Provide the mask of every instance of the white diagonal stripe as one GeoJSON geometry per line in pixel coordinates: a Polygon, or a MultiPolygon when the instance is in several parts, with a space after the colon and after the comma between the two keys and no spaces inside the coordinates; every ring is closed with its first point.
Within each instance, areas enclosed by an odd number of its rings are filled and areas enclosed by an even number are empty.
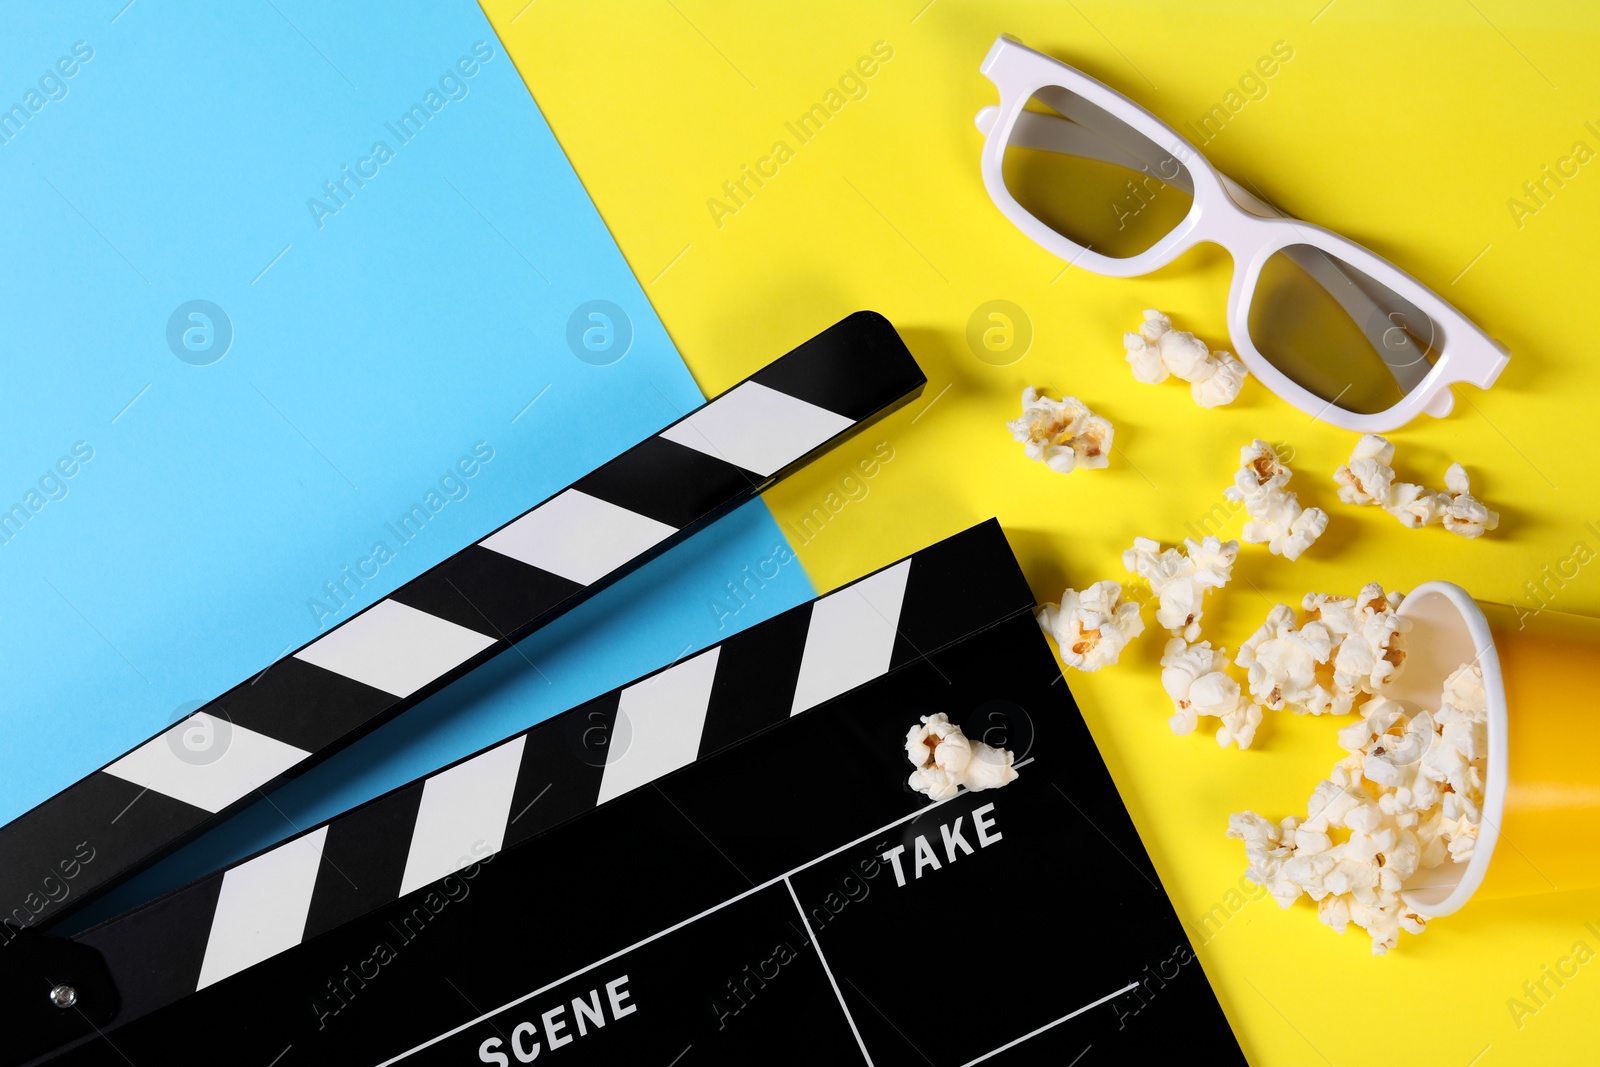
{"type": "Polygon", "coordinates": [[[764,476],[772,475],[854,424],[849,418],[748,380],[664,431],[660,436],[764,476]]]}
{"type": "Polygon", "coordinates": [[[297,658],[400,697],[408,696],[493,644],[496,639],[387,598],[295,654],[297,658]]]}
{"type": "Polygon", "coordinates": [[[197,985],[199,990],[300,943],[302,939],[328,827],[324,826],[224,872],[197,985]]]}
{"type": "Polygon", "coordinates": [[[612,734],[598,798],[600,804],[696,760],[720,652],[720,645],[623,690],[619,697],[618,720],[612,734]]]}
{"type": "Polygon", "coordinates": [[[496,853],[502,847],[526,737],[521,735],[425,780],[400,890],[402,895],[496,853]]]}
{"type": "Polygon", "coordinates": [[[910,558],[817,601],[812,610],[791,715],[799,713],[884,674],[890,665],[911,562],[910,558]]]}
{"type": "Polygon", "coordinates": [[[105,768],[106,773],[211,812],[219,811],[277,777],[310,755],[307,751],[203,712],[197,712],[105,768]]]}
{"type": "Polygon", "coordinates": [[[583,585],[591,585],[677,532],[675,528],[611,503],[570,488],[480,542],[485,548],[583,585]]]}

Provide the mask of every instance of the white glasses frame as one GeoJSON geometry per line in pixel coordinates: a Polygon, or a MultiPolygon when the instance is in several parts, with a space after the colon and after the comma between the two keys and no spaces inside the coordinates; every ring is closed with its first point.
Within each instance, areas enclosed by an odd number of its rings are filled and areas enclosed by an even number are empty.
{"type": "MultiPolygon", "coordinates": [[[[1226,313],[1234,349],[1249,371],[1269,390],[1314,417],[1351,431],[1379,433],[1398,428],[1423,413],[1442,418],[1454,408],[1450,384],[1462,382],[1489,389],[1509,362],[1510,353],[1423,283],[1356,243],[1330,231],[1284,215],[1222,174],[1176,131],[1137,103],[1079,70],[1028,47],[1009,35],[998,37],[979,69],[998,89],[1001,103],[980,110],[976,123],[986,137],[980,165],[985,188],[1001,212],[1030,239],[1071,264],[1110,277],[1133,277],[1153,272],[1202,241],[1227,249],[1235,262],[1226,313]],[[1263,267],[1273,254],[1295,245],[1309,245],[1361,271],[1425,314],[1443,335],[1435,363],[1394,407],[1365,415],[1345,410],[1294,382],[1256,349],[1248,329],[1248,310],[1263,267]],[[1147,250],[1124,259],[1106,256],[1067,238],[1023,208],[1006,186],[1001,165],[1008,144],[1047,149],[1111,162],[1142,171],[1180,188],[1192,181],[1192,205],[1183,220],[1147,250]],[[1024,110],[1030,98],[1051,86],[1066,90],[1091,106],[1069,107],[1064,118],[1024,110]],[[1128,145],[1124,130],[1103,122],[1096,130],[1097,109],[1149,139],[1151,146],[1128,145]]],[[[1391,315],[1353,279],[1343,276],[1344,285],[1329,289],[1383,353],[1391,315]]],[[[1302,257],[1295,261],[1314,275],[1338,268],[1317,256],[1317,265],[1302,257]]]]}

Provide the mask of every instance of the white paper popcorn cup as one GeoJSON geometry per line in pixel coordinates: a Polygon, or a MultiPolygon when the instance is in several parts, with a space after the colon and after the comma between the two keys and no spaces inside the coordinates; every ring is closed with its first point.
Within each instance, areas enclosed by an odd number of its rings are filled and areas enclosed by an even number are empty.
{"type": "Polygon", "coordinates": [[[1479,839],[1470,860],[1419,871],[1405,883],[1403,897],[1411,908],[1428,918],[1450,914],[1475,896],[1486,899],[1600,886],[1600,848],[1593,829],[1600,824],[1600,711],[1595,710],[1593,665],[1600,656],[1600,620],[1549,611],[1527,613],[1502,605],[1476,602],[1461,586],[1437,581],[1416,586],[1398,610],[1413,622],[1405,671],[1386,688],[1385,695],[1436,710],[1445,679],[1461,665],[1475,661],[1482,670],[1487,701],[1487,764],[1479,839]]]}

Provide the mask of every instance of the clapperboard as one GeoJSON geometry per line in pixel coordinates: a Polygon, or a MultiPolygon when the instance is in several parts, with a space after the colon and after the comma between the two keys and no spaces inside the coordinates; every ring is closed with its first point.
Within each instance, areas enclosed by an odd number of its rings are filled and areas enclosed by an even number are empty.
{"type": "MultiPolygon", "coordinates": [[[[516,735],[216,873],[66,939],[40,929],[62,913],[31,899],[6,923],[0,973],[10,1023],[0,1048],[6,1063],[516,1064],[1123,1063],[1181,1048],[1238,1056],[1227,1024],[1032,615],[1033,599],[997,523],[991,520],[516,735]],[[936,711],[1016,755],[1021,777],[1004,788],[932,803],[909,788],[903,737],[919,716],[936,711]]],[[[604,583],[917,393],[924,379],[887,322],[866,312],[846,320],[283,661],[204,708],[250,747],[225,782],[211,780],[159,735],[0,831],[0,870],[31,869],[82,839],[97,855],[78,870],[74,904],[226,814],[233,805],[466,672],[604,583]]]]}

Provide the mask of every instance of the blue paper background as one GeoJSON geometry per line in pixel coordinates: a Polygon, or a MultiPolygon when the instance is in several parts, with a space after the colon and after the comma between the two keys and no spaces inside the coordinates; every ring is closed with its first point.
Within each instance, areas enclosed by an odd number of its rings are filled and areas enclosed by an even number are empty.
{"type": "MultiPolygon", "coordinates": [[[[0,109],[46,101],[6,128],[0,148],[0,196],[7,207],[0,298],[0,511],[23,506],[0,548],[0,822],[9,820],[697,405],[702,397],[481,12],[468,1],[348,6],[284,0],[240,4],[113,2],[9,8],[0,47],[0,109]],[[632,347],[608,367],[578,359],[565,342],[569,314],[594,298],[614,301],[632,321],[632,347]],[[205,367],[180,360],[168,346],[168,316],[195,298],[221,306],[234,330],[227,355],[205,367]],[[388,529],[480,441],[494,454],[407,545],[388,529]],[[394,154],[320,226],[306,203],[379,141],[394,154]],[[345,604],[323,594],[382,540],[395,556],[345,604]],[[433,88],[444,103],[406,145],[387,127],[433,88]],[[94,453],[70,478],[45,476],[80,441],[94,453]],[[67,79],[54,65],[81,41],[94,54],[67,79]],[[454,67],[480,41],[493,53],[469,79],[454,67]]],[[[710,606],[744,565],[766,559],[783,537],[759,502],[730,517],[496,662],[243,815],[220,841],[200,842],[146,879],[148,887],[250,851],[812,595],[806,576],[793,564],[724,627],[710,606]]]]}

